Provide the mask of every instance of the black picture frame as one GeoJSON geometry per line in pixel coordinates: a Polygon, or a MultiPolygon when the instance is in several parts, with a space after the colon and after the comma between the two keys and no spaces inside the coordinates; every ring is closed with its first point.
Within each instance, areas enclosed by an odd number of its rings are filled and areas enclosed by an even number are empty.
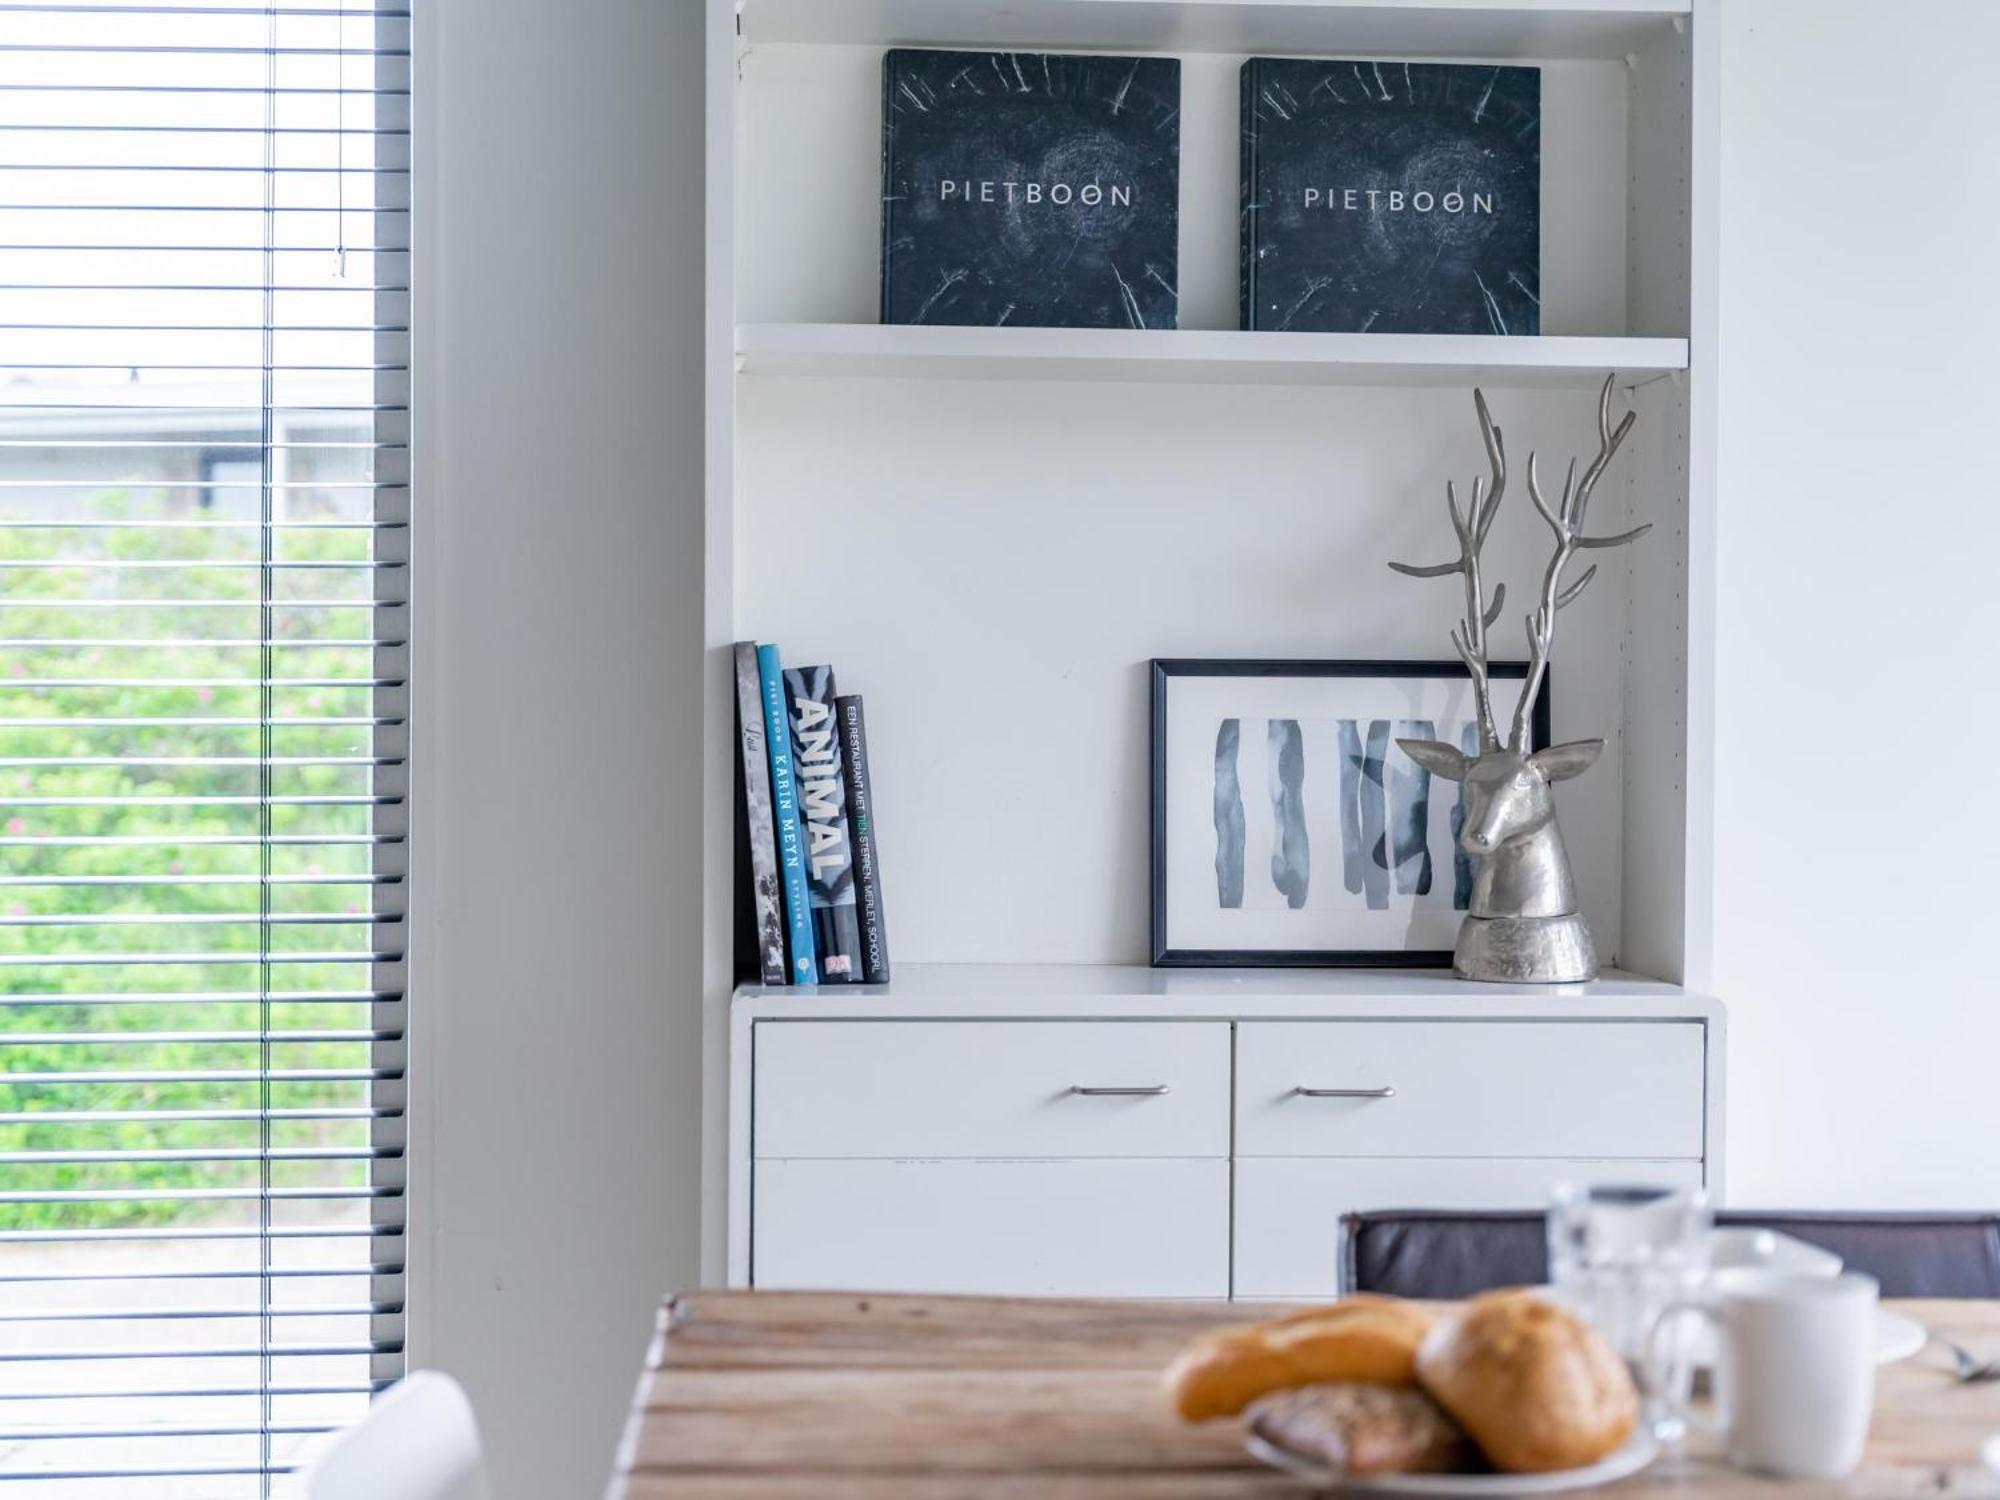
{"type": "MultiPolygon", "coordinates": [[[[1321,967],[1450,968],[1453,955],[1449,949],[1289,950],[1247,950],[1178,948],[1171,945],[1166,910],[1167,686],[1174,677],[1470,678],[1465,665],[1458,660],[1353,660],[1155,658],[1150,661],[1149,758],[1149,824],[1150,962],[1155,967],[1321,967]]],[[[1552,672],[1545,676],[1531,721],[1532,749],[1547,748],[1551,738],[1552,672]]],[[[1490,662],[1489,677],[1495,680],[1524,680],[1529,666],[1525,661],[1490,662]]]]}

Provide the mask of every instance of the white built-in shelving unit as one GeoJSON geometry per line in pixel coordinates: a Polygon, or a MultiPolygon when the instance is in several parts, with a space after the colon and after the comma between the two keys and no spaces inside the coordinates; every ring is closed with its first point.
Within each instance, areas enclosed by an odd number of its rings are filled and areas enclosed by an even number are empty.
{"type": "MultiPolygon", "coordinates": [[[[1260,1014],[1461,1018],[1492,1006],[1618,1020],[1621,1005],[1720,1026],[1700,991],[1708,972],[1714,554],[1716,0],[709,0],[706,906],[709,1271],[744,1276],[748,1260],[750,1102],[728,1084],[751,1024],[878,1005],[897,1018],[1173,1013],[1228,1017],[1233,995],[1260,1014]],[[1552,678],[1556,738],[1605,735],[1608,753],[1561,795],[1565,829],[1600,950],[1623,972],[1587,993],[1514,999],[1470,994],[1445,974],[1144,977],[1147,843],[1145,664],[1153,656],[1448,658],[1454,591],[1391,575],[1385,559],[1447,553],[1443,483],[1484,469],[1469,391],[1483,385],[1520,466],[1595,449],[1591,392],[1608,372],[1640,424],[1593,515],[1656,524],[1564,619],[1552,678]],[[885,327],[877,325],[881,52],[893,44],[1168,53],[1183,60],[1180,329],[1172,331],[885,327]],[[1238,332],[1238,67],[1247,54],[1410,59],[1531,61],[1543,68],[1543,332],[1536,338],[1238,332]],[[843,689],[866,695],[892,951],[905,979],[887,994],[735,993],[731,641],[777,640],[792,659],[834,662],[843,689]]],[[[1540,570],[1545,539],[1516,481],[1487,563],[1519,588],[1540,570]]]]}

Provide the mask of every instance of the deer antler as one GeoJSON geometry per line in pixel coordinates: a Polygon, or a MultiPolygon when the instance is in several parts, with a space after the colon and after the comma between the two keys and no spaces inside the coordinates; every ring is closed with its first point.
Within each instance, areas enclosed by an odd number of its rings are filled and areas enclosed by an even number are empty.
{"type": "Polygon", "coordinates": [[[1595,564],[1565,588],[1562,575],[1578,550],[1613,548],[1631,543],[1651,530],[1650,522],[1614,536],[1594,537],[1583,534],[1587,510],[1593,491],[1635,423],[1637,414],[1628,412],[1614,431],[1609,417],[1614,376],[1607,376],[1599,398],[1600,451],[1578,481],[1574,458],[1570,463],[1559,504],[1552,508],[1541,493],[1535,455],[1531,452],[1528,467],[1528,491],[1535,508],[1555,535],[1555,549],[1545,573],[1541,603],[1536,613],[1526,619],[1531,666],[1515,712],[1510,745],[1518,754],[1526,750],[1533,707],[1544,680],[1553,642],[1557,614],[1580,596],[1598,572],[1595,564]]]}
{"type": "Polygon", "coordinates": [[[1486,629],[1500,616],[1505,600],[1505,583],[1498,585],[1490,602],[1485,599],[1480,572],[1480,554],[1503,497],[1507,475],[1503,435],[1493,422],[1482,391],[1474,389],[1475,404],[1491,468],[1491,482],[1482,498],[1482,480],[1474,478],[1468,511],[1461,515],[1453,483],[1447,482],[1447,505],[1461,551],[1458,560],[1423,567],[1391,561],[1389,567],[1409,577],[1426,578],[1463,575],[1466,600],[1466,617],[1452,628],[1451,641],[1470,672],[1474,687],[1482,754],[1499,748],[1500,742],[1492,705],[1487,663],[1486,629]]]}

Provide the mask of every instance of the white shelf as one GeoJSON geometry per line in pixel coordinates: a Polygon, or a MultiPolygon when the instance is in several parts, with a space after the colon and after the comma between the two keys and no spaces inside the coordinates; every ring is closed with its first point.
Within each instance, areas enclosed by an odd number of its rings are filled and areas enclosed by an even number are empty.
{"type": "Polygon", "coordinates": [[[1114,48],[1142,51],[1446,56],[1543,59],[1620,58],[1639,50],[1691,13],[1692,0],[1277,0],[963,0],[745,0],[742,11],[743,37],[751,42],[1043,49],[1114,48]]]}
{"type": "Polygon", "coordinates": [[[737,329],[738,368],[747,375],[1292,385],[1375,385],[1594,387],[1614,370],[1634,384],[1688,368],[1688,340],[1676,338],[1501,337],[1497,336],[955,327],[847,324],[742,324],[737,329]]]}
{"type": "Polygon", "coordinates": [[[1719,1003],[1673,984],[1610,970],[1590,985],[1523,986],[1462,982],[1443,970],[1164,969],[1116,965],[902,964],[890,986],[739,987],[735,1002],[754,1019],[913,1019],[1121,1017],[1168,1018],[1257,1016],[1267,1018],[1619,1019],[1715,1020],[1722,1016],[1719,1003]]]}

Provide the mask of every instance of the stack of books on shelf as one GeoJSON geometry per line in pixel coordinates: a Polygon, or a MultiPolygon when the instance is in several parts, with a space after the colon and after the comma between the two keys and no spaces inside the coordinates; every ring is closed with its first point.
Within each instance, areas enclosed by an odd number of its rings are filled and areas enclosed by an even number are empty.
{"type": "Polygon", "coordinates": [[[833,668],[823,665],[785,668],[774,645],[742,642],[734,646],[740,755],[739,867],[748,910],[739,912],[739,972],[768,986],[888,982],[889,961],[874,824],[862,698],[836,695],[833,668]]]}

